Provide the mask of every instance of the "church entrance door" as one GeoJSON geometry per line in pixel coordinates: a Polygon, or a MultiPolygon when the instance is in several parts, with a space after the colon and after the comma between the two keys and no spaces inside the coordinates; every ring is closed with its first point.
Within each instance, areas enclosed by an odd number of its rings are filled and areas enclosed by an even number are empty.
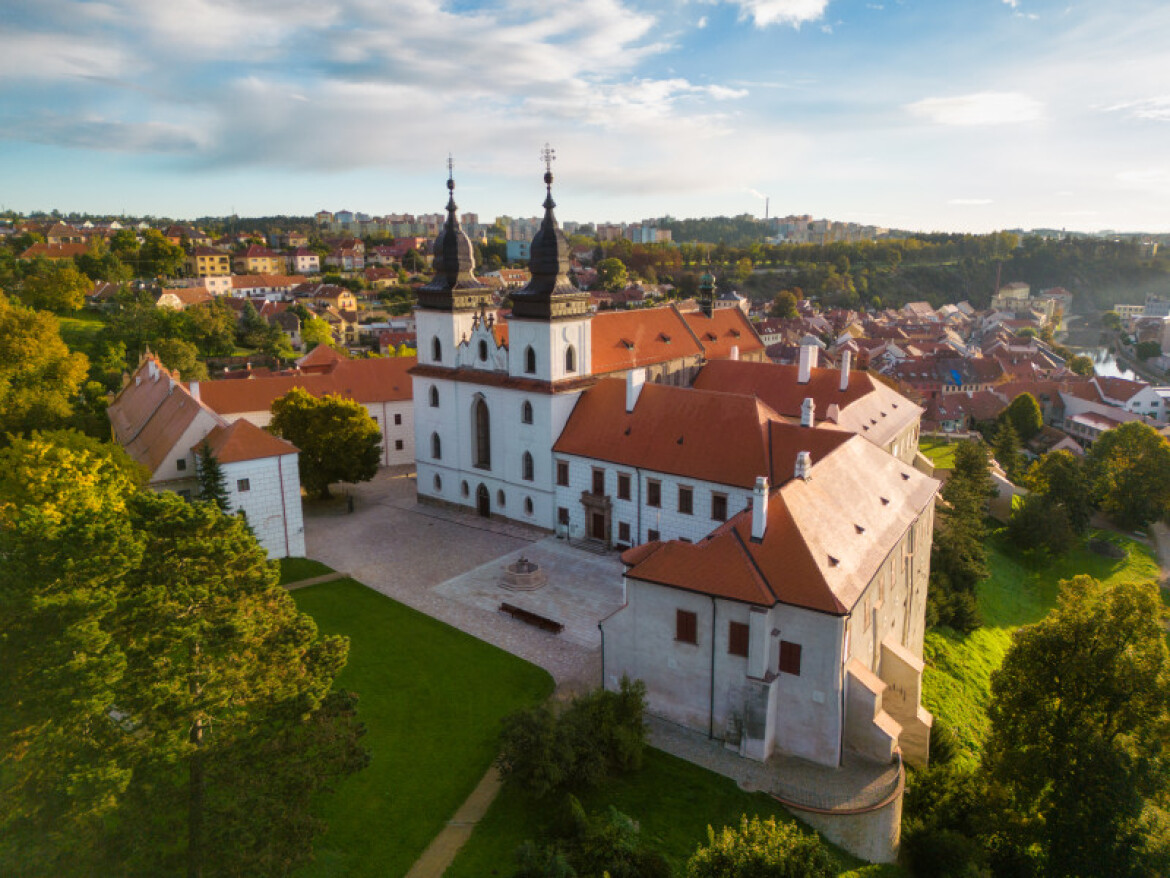
{"type": "Polygon", "coordinates": [[[478,487],[476,493],[477,507],[477,511],[480,516],[486,517],[490,517],[491,513],[490,504],[490,495],[488,490],[485,485],[481,483],[478,487]]]}

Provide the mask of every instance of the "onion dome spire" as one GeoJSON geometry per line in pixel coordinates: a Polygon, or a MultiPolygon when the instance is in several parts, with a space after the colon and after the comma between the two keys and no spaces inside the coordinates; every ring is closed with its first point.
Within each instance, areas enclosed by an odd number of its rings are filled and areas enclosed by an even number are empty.
{"type": "Polygon", "coordinates": [[[461,310],[477,308],[490,299],[490,290],[474,277],[474,256],[471,242],[461,227],[457,214],[457,206],[454,198],[453,159],[449,156],[447,161],[449,173],[447,184],[449,196],[446,208],[448,217],[434,244],[433,251],[434,279],[419,290],[419,303],[421,307],[445,310],[461,310]]]}
{"type": "Polygon", "coordinates": [[[513,295],[513,312],[515,316],[538,319],[550,319],[562,317],[578,317],[588,313],[588,295],[578,290],[569,277],[570,262],[568,241],[558,224],[554,212],[556,204],[550,192],[554,178],[551,169],[552,163],[556,158],[554,150],[546,144],[541,154],[542,161],[545,165],[546,198],[543,204],[545,212],[541,225],[530,246],[530,266],[531,279],[525,287],[513,295]]]}

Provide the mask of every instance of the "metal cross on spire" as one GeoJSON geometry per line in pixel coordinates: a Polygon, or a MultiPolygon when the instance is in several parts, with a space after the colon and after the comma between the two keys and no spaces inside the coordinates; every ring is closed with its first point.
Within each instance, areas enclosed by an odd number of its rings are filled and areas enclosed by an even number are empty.
{"type": "Polygon", "coordinates": [[[447,163],[449,171],[449,179],[453,179],[453,156],[449,152],[447,163]]]}
{"type": "Polygon", "coordinates": [[[541,153],[541,160],[545,163],[546,167],[545,181],[547,185],[551,187],[552,179],[552,173],[551,171],[552,163],[556,158],[555,150],[546,142],[541,153]]]}

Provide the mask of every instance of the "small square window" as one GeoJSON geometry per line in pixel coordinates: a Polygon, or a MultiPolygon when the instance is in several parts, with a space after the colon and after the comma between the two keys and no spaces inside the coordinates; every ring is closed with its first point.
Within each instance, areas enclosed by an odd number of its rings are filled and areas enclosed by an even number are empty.
{"type": "Polygon", "coordinates": [[[558,507],[557,513],[558,517],[558,524],[565,526],[568,526],[570,522],[569,517],[569,512],[568,508],[562,507],[558,507]]]}
{"type": "Polygon", "coordinates": [[[648,529],[647,534],[647,541],[652,542],[660,540],[660,531],[653,529],[648,529]]]}
{"type": "Polygon", "coordinates": [[[619,473],[617,479],[617,493],[618,499],[629,500],[631,495],[631,480],[628,474],[619,473]]]}
{"type": "Polygon", "coordinates": [[[711,518],[715,521],[726,521],[727,517],[727,496],[722,494],[713,494],[711,504],[711,518]]]}
{"type": "Polygon", "coordinates": [[[779,669],[780,673],[788,673],[796,676],[800,676],[801,664],[801,655],[802,649],[800,644],[781,640],[780,644],[779,669]]]}
{"type": "Polygon", "coordinates": [[[679,487],[678,492],[678,513],[689,515],[693,513],[693,489],[689,487],[679,487]]]}
{"type": "Polygon", "coordinates": [[[630,541],[630,525],[626,522],[619,522],[618,529],[618,537],[619,541],[628,544],[630,541]]]}
{"type": "Polygon", "coordinates": [[[657,508],[661,507],[661,483],[657,480],[647,479],[647,497],[646,502],[649,507],[657,508]]]}
{"type": "Polygon", "coordinates": [[[404,440],[395,440],[395,450],[404,450],[404,440]]]}
{"type": "Polygon", "coordinates": [[[250,491],[250,480],[246,478],[244,479],[239,479],[237,482],[237,491],[241,493],[250,491]]]}
{"type": "Polygon", "coordinates": [[[178,471],[185,471],[187,467],[187,461],[181,458],[176,460],[176,467],[178,471]]]}
{"type": "Polygon", "coordinates": [[[569,486],[569,464],[565,461],[557,461],[556,468],[556,482],[558,486],[569,486]]]}
{"type": "Polygon", "coordinates": [[[697,615],[695,612],[678,609],[676,612],[676,641],[691,644],[697,644],[697,615]]]}
{"type": "Polygon", "coordinates": [[[748,624],[739,622],[731,621],[729,624],[729,631],[728,654],[747,658],[749,650],[749,641],[750,629],[748,624]]]}
{"type": "Polygon", "coordinates": [[[394,415],[394,423],[396,426],[402,424],[402,416],[400,413],[394,415]]]}

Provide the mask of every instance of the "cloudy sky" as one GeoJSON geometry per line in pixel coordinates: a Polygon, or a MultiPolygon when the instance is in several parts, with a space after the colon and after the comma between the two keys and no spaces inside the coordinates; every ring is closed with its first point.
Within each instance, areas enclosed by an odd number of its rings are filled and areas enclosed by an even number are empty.
{"type": "Polygon", "coordinates": [[[485,216],[537,214],[543,197],[539,151],[547,140],[556,150],[558,215],[582,221],[758,213],[769,195],[773,214],[802,213],[903,228],[983,231],[1007,226],[1170,231],[1170,8],[1163,0],[692,0],[88,0],[0,1],[0,207],[171,215],[312,213],[320,209],[423,213],[442,210],[447,153],[454,154],[460,209],[485,216]]]}

